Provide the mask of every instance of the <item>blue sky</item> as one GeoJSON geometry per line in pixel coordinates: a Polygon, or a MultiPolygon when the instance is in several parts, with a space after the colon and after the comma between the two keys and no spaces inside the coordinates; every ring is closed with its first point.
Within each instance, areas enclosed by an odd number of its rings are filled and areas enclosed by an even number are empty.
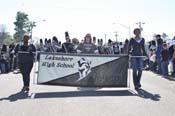
{"type": "Polygon", "coordinates": [[[22,11],[28,14],[30,19],[34,21],[47,20],[44,22],[38,22],[36,27],[33,30],[33,36],[42,38],[49,37],[56,35],[60,40],[64,41],[64,32],[69,31],[71,38],[75,37],[82,40],[86,33],[90,33],[98,38],[104,38],[107,33],[107,38],[111,38],[115,40],[114,32],[117,31],[119,36],[118,35],[118,39],[124,41],[125,38],[128,38],[129,34],[128,28],[122,26],[116,23],[124,24],[129,27],[130,26],[132,31],[135,27],[139,27],[134,23],[141,21],[146,23],[142,26],[144,30],[142,35],[148,40],[151,38],[154,33],[161,33],[166,32],[171,38],[175,33],[174,29],[175,25],[175,1],[173,0],[4,0],[0,0],[1,4],[0,5],[0,13],[1,15],[0,20],[0,24],[6,24],[9,32],[12,34],[14,33],[14,27],[13,22],[15,21],[16,11],[22,11]],[[115,25],[113,24],[115,21],[115,25]]]}

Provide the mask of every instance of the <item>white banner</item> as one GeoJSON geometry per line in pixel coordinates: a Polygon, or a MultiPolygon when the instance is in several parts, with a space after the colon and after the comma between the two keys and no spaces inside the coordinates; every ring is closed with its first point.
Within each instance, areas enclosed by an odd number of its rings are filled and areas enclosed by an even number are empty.
{"type": "Polygon", "coordinates": [[[40,55],[39,66],[37,84],[54,85],[74,86],[91,87],[127,87],[127,74],[129,57],[126,55],[92,55],[72,54],[61,54],[45,53],[41,53],[40,55]]]}
{"type": "MultiPolygon", "coordinates": [[[[85,56],[87,57],[81,56],[73,56],[65,55],[47,54],[42,54],[40,55],[39,70],[39,74],[38,83],[43,83],[56,79],[62,78],[69,75],[77,73],[79,73],[81,69],[85,69],[89,67],[87,67],[88,64],[90,69],[91,68],[104,64],[113,60],[115,60],[119,58],[120,57],[111,57],[107,56],[105,57],[101,57],[85,56]],[[81,66],[82,62],[84,65],[81,66]]],[[[80,79],[83,78],[80,74],[80,79]]]]}

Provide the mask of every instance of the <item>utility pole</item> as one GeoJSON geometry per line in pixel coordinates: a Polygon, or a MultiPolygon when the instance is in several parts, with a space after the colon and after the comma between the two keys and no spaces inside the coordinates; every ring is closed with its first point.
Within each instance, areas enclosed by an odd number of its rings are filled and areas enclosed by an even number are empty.
{"type": "Polygon", "coordinates": [[[118,41],[118,32],[113,32],[115,33],[116,41],[117,43],[118,41]]]}
{"type": "Polygon", "coordinates": [[[146,23],[144,22],[140,22],[142,21],[138,22],[135,24],[139,25],[140,30],[143,31],[143,29],[142,25],[146,23]]]}
{"type": "Polygon", "coordinates": [[[107,38],[107,34],[105,32],[105,46],[107,43],[106,42],[107,38]]]}
{"type": "Polygon", "coordinates": [[[117,24],[129,30],[128,31],[129,33],[128,34],[129,40],[131,37],[131,27],[124,24],[119,23],[115,23],[114,21],[113,25],[116,25],[117,24]]]}

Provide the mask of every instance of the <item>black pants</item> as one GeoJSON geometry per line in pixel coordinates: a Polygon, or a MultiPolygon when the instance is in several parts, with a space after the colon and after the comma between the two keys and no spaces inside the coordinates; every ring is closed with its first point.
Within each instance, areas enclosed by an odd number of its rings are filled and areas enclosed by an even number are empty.
{"type": "Polygon", "coordinates": [[[28,62],[30,63],[19,63],[19,67],[22,74],[23,79],[23,83],[25,87],[26,86],[29,87],[30,83],[30,73],[32,69],[33,65],[33,62],[28,62]]]}

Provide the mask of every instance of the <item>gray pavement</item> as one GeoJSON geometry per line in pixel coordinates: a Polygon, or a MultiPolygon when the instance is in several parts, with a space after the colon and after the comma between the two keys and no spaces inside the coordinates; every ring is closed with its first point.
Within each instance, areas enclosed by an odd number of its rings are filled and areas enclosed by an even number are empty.
{"type": "Polygon", "coordinates": [[[14,73],[0,75],[0,116],[175,116],[175,82],[161,77],[151,72],[146,71],[143,73],[142,84],[142,90],[138,91],[134,91],[132,81],[130,88],[104,88],[96,90],[95,88],[84,88],[79,90],[75,87],[50,86],[36,85],[31,84],[31,90],[29,94],[24,94],[20,92],[22,85],[22,78],[20,74],[12,74],[14,73]]]}

